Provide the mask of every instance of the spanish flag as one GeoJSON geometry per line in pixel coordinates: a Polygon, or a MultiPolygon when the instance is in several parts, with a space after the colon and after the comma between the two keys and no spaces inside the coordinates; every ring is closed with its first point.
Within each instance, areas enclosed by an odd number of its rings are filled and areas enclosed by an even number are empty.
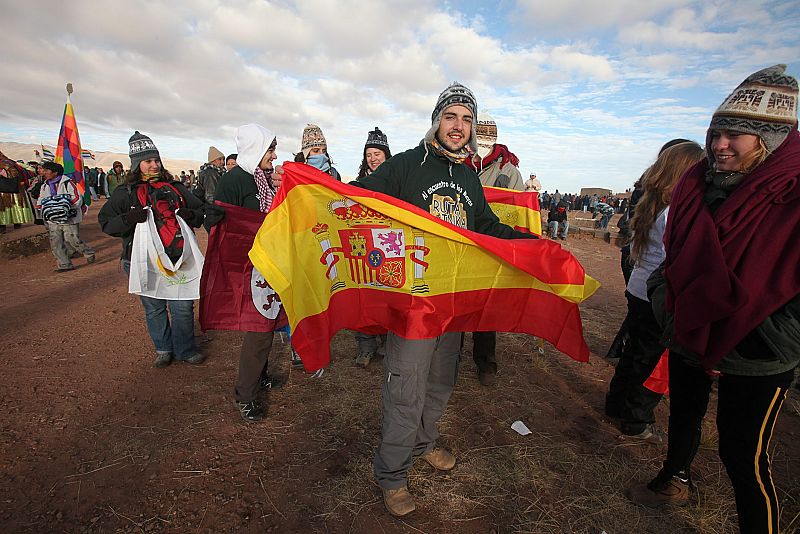
{"type": "Polygon", "coordinates": [[[346,328],[374,334],[390,330],[406,338],[432,338],[447,332],[493,331],[526,333],[545,338],[561,351],[580,361],[588,361],[589,351],[584,339],[578,305],[600,287],[597,281],[586,275],[578,260],[558,244],[548,240],[504,240],[462,229],[443,221],[414,206],[394,198],[336,181],[306,164],[285,163],[283,183],[249,253],[250,260],[279,295],[289,320],[293,344],[309,372],[326,366],[330,362],[329,341],[338,330],[346,328]]]}
{"type": "Polygon", "coordinates": [[[537,192],[523,192],[505,188],[484,186],[484,193],[488,203],[501,222],[519,231],[541,235],[541,217],[539,200],[537,192]]]}

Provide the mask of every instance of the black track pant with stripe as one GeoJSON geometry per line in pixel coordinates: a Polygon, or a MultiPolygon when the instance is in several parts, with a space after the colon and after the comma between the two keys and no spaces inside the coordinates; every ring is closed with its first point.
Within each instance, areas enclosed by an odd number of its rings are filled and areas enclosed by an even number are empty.
{"type": "MultiPolygon", "coordinates": [[[[718,396],[717,425],[719,436],[719,453],[734,489],[741,534],[763,533],[778,534],[779,509],[775,486],[772,480],[769,450],[771,437],[782,405],[793,378],[794,370],[768,376],[743,376],[726,374],[719,377],[718,396]]],[[[690,465],[699,445],[701,424],[706,411],[712,379],[700,368],[687,365],[677,355],[669,360],[670,396],[669,440],[667,457],[663,470],[675,475],[688,474],[690,465]]]]}

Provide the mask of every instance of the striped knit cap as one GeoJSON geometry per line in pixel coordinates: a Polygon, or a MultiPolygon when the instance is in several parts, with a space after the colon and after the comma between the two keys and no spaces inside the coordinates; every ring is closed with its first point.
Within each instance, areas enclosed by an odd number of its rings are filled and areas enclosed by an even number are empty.
{"type": "Polygon", "coordinates": [[[160,158],[159,152],[152,140],[147,136],[136,130],[133,135],[129,138],[129,155],[131,162],[131,171],[137,170],[141,162],[153,158],[160,158]]]}
{"type": "Polygon", "coordinates": [[[780,64],[752,73],[726,98],[713,115],[707,135],[706,146],[709,151],[712,130],[727,130],[760,136],[770,154],[774,152],[783,142],[798,122],[797,114],[798,82],[794,77],[785,74],[786,65],[780,64]]]}
{"type": "Polygon", "coordinates": [[[303,131],[302,137],[301,150],[305,158],[308,160],[310,149],[316,147],[327,147],[327,142],[320,127],[314,124],[308,124],[303,131]]]}
{"type": "MultiPolygon", "coordinates": [[[[439,125],[443,111],[447,108],[453,105],[462,105],[472,112],[473,118],[477,118],[478,114],[477,100],[471,90],[458,82],[452,82],[439,96],[431,116],[432,123],[432,127],[425,139],[432,138],[431,132],[435,133],[439,125]]],[[[473,153],[477,152],[477,139],[474,126],[471,130],[470,139],[468,145],[473,153]]]]}
{"type": "Polygon", "coordinates": [[[495,120],[487,113],[483,112],[479,114],[476,127],[476,133],[478,146],[492,149],[497,140],[497,126],[495,120]]]}

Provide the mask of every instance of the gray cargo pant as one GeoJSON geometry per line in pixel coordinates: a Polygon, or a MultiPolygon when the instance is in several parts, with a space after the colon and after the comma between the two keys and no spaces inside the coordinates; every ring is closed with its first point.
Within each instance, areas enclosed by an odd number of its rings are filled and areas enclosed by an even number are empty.
{"type": "Polygon", "coordinates": [[[385,489],[395,489],[406,485],[407,472],[414,458],[430,450],[439,436],[436,426],[446,407],[456,381],[463,333],[445,333],[441,337],[419,340],[405,339],[391,332],[387,335],[384,367],[382,436],[374,461],[374,473],[380,486],[385,489]]]}
{"type": "Polygon", "coordinates": [[[48,222],[47,227],[52,252],[57,262],[58,268],[65,268],[72,265],[70,258],[71,254],[68,249],[73,249],[81,253],[87,258],[95,254],[93,248],[81,240],[79,236],[79,228],[78,224],[60,224],[48,222]]]}

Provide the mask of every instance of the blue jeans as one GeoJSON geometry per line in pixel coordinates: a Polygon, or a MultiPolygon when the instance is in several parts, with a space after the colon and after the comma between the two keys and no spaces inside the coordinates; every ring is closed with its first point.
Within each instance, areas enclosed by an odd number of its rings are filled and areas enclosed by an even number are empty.
{"type": "MultiPolygon", "coordinates": [[[[194,317],[193,300],[165,300],[142,296],[139,296],[144,308],[147,328],[157,352],[171,352],[175,360],[184,360],[193,356],[198,352],[195,342],[194,331],[194,317]]],[[[130,261],[122,260],[123,269],[128,275],[130,270],[130,261]]]]}
{"type": "Polygon", "coordinates": [[[554,240],[557,236],[559,228],[561,232],[560,238],[567,239],[569,224],[568,220],[560,222],[556,221],[550,221],[548,224],[550,232],[550,237],[554,240]]]}

